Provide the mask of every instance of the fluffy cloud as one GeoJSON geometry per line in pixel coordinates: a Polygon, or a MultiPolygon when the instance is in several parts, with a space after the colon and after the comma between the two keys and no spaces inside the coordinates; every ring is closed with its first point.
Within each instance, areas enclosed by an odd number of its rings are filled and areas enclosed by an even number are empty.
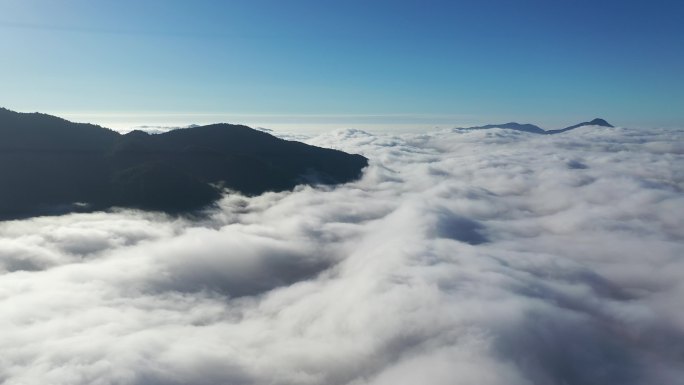
{"type": "Polygon", "coordinates": [[[0,223],[0,382],[11,384],[417,384],[607,384],[683,383],[684,325],[684,159],[682,131],[584,127],[561,135],[541,136],[504,130],[450,131],[417,135],[375,135],[351,129],[310,138],[309,143],[360,153],[372,160],[361,181],[337,187],[301,187],[292,192],[267,194],[251,198],[230,194],[203,218],[179,218],[129,211],[69,215],[0,223]]]}

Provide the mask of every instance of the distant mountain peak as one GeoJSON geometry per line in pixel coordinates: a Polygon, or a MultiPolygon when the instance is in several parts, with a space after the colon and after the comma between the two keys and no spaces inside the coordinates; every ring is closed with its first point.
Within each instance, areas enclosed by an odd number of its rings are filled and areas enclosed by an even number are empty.
{"type": "Polygon", "coordinates": [[[609,123],[605,120],[600,118],[596,118],[589,122],[588,121],[589,125],[594,125],[608,127],[615,127],[609,123]]]}
{"type": "Polygon", "coordinates": [[[464,128],[467,130],[477,130],[499,128],[538,134],[556,134],[572,130],[584,126],[615,127],[602,118],[595,118],[593,120],[576,124],[562,129],[549,130],[545,130],[538,126],[529,123],[523,124],[515,122],[512,122],[500,124],[493,124],[464,128]]]}
{"type": "Polygon", "coordinates": [[[600,118],[596,118],[590,121],[579,123],[562,129],[554,130],[550,130],[545,133],[550,134],[555,134],[569,131],[580,127],[587,126],[615,127],[609,123],[605,120],[600,118]]]}

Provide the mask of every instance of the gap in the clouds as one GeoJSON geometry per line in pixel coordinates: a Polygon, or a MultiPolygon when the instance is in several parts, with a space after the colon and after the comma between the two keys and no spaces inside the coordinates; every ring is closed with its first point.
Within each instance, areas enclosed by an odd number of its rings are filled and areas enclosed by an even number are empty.
{"type": "Polygon", "coordinates": [[[475,220],[458,215],[445,208],[437,213],[436,234],[440,237],[452,239],[472,245],[477,245],[489,242],[489,240],[485,235],[485,226],[475,220]]]}

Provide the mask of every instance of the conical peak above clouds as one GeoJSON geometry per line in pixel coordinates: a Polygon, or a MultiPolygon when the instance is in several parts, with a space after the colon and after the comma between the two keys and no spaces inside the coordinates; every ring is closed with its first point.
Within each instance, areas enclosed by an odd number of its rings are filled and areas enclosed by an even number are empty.
{"type": "Polygon", "coordinates": [[[615,127],[609,123],[605,119],[597,118],[590,121],[586,122],[579,123],[575,125],[570,126],[563,129],[555,130],[548,131],[547,133],[559,133],[569,131],[573,129],[585,126],[590,126],[611,127],[615,127]]]}
{"type": "Polygon", "coordinates": [[[609,123],[605,120],[600,118],[596,118],[586,124],[587,125],[594,125],[608,127],[615,127],[609,123]]]}

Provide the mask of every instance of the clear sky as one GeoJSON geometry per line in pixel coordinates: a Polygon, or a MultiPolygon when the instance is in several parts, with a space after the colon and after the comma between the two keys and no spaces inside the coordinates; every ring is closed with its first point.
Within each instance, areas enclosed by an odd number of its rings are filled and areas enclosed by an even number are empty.
{"type": "Polygon", "coordinates": [[[116,125],[154,123],[227,121],[275,125],[320,124],[446,127],[465,124],[522,121],[554,128],[601,116],[616,125],[684,126],[684,1],[510,0],[506,1],[238,0],[215,1],[137,0],[0,0],[0,105],[14,110],[50,112],[77,120],[116,125]]]}

